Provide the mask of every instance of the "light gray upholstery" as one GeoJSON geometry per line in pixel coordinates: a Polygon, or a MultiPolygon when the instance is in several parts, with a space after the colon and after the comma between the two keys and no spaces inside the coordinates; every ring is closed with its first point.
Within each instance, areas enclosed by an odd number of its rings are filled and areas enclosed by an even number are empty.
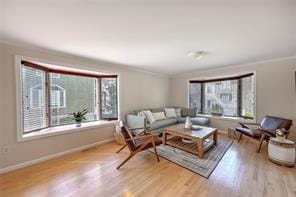
{"type": "Polygon", "coordinates": [[[143,116],[139,116],[128,114],[126,117],[127,126],[130,128],[144,128],[145,126],[145,117],[143,116]]]}
{"type": "Polygon", "coordinates": [[[177,117],[178,124],[179,123],[185,123],[186,119],[185,117],[177,117]]]}
{"type": "Polygon", "coordinates": [[[191,122],[195,125],[205,126],[209,126],[209,119],[204,117],[193,117],[195,118],[190,118],[191,122]]]}
{"type": "MultiPolygon", "coordinates": [[[[150,127],[149,130],[152,133],[156,133],[160,134],[164,128],[169,126],[172,125],[180,123],[185,123],[186,116],[185,118],[184,115],[192,117],[190,119],[193,124],[194,125],[209,126],[209,119],[204,117],[196,117],[196,109],[194,109],[182,108],[183,112],[182,114],[183,116],[182,117],[172,118],[168,118],[164,120],[160,120],[156,121],[149,125],[146,125],[150,127]]],[[[137,110],[133,112],[126,116],[126,122],[129,128],[135,128],[144,127],[147,122],[146,118],[138,116],[137,117],[137,113],[140,111],[149,110],[154,113],[157,112],[163,112],[165,108],[151,108],[153,109],[149,109],[137,110]]],[[[180,108],[178,107],[173,107],[176,108],[180,108]]]]}
{"type": "MultiPolygon", "coordinates": [[[[208,118],[200,117],[196,117],[194,118],[190,118],[191,121],[193,125],[208,126],[209,124],[209,120],[208,118]]],[[[179,117],[177,118],[178,122],[179,123],[185,123],[186,119],[185,117],[179,117]]]]}
{"type": "Polygon", "coordinates": [[[151,128],[149,129],[152,130],[168,126],[175,124],[178,122],[177,119],[173,118],[171,119],[159,120],[154,122],[148,126],[151,128]]]}

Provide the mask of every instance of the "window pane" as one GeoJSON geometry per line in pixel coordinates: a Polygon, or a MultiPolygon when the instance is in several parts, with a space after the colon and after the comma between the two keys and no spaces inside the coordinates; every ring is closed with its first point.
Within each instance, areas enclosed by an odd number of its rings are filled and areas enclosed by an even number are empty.
{"type": "Polygon", "coordinates": [[[117,78],[102,78],[101,81],[101,117],[102,119],[117,118],[118,114],[117,99],[117,78]]]}
{"type": "Polygon", "coordinates": [[[22,93],[23,123],[24,133],[47,127],[46,104],[45,106],[46,100],[45,102],[46,97],[45,76],[45,72],[37,69],[25,66],[22,66],[22,93]]]}
{"type": "Polygon", "coordinates": [[[207,114],[219,115],[230,116],[237,116],[237,110],[238,112],[237,105],[237,100],[238,92],[237,88],[238,84],[237,80],[231,80],[227,81],[213,82],[205,83],[204,94],[204,113],[207,114]]]}
{"type": "Polygon", "coordinates": [[[254,118],[254,108],[255,104],[254,99],[255,94],[254,93],[254,77],[252,76],[250,77],[244,78],[241,80],[242,96],[242,116],[250,118],[254,118]]]}
{"type": "Polygon", "coordinates": [[[189,86],[189,107],[192,108],[197,108],[198,112],[201,113],[201,83],[190,83],[189,86]]]}
{"type": "Polygon", "coordinates": [[[50,94],[51,116],[51,126],[54,126],[74,123],[74,120],[68,114],[79,111],[87,108],[89,112],[86,116],[87,120],[85,121],[91,121],[98,120],[97,113],[98,115],[97,104],[96,87],[97,82],[96,78],[76,76],[70,75],[59,74],[59,75],[51,73],[50,76],[50,94]]]}

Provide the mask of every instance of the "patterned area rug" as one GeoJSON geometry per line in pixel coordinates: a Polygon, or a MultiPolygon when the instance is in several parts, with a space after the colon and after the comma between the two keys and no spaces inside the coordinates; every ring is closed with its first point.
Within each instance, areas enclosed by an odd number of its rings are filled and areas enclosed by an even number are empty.
{"type": "MultiPolygon", "coordinates": [[[[228,141],[222,138],[218,138],[218,144],[217,146],[213,146],[204,154],[204,158],[199,160],[198,156],[190,153],[168,145],[161,145],[157,146],[158,155],[187,169],[192,171],[206,178],[210,178],[209,177],[225,154],[232,144],[232,141],[228,141]]],[[[153,149],[149,149],[149,151],[154,153],[153,149]]],[[[205,145],[206,147],[206,142],[205,145]]]]}

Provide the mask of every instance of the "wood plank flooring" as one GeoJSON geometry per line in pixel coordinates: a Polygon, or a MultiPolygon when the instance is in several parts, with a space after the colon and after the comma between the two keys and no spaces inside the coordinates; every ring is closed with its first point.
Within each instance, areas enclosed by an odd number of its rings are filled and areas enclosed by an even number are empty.
{"type": "Polygon", "coordinates": [[[119,154],[115,152],[121,147],[113,142],[106,144],[84,151],[65,156],[18,170],[13,172],[0,175],[0,197],[26,196],[33,197],[48,196],[52,197],[59,196],[80,196],[95,197],[124,196],[128,197],[135,196],[171,196],[175,197],[182,196],[255,196],[296,197],[296,169],[279,166],[268,161],[267,156],[267,147],[265,143],[260,154],[256,153],[256,144],[251,141],[244,138],[240,143],[234,142],[217,167],[208,180],[204,178],[164,159],[163,157],[158,164],[155,157],[152,153],[144,152],[137,155],[124,165],[120,170],[116,170],[116,166],[129,154],[127,148],[119,154]]]}

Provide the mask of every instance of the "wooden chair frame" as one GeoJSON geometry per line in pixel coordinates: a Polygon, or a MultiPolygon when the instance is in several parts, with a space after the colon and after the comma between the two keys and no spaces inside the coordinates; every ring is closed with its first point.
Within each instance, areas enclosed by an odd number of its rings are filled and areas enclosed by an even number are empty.
{"type": "Polygon", "coordinates": [[[156,158],[158,162],[160,161],[159,158],[156,148],[156,146],[155,142],[158,138],[158,135],[156,134],[151,134],[147,135],[139,136],[124,140],[127,142],[127,141],[136,140],[145,140],[145,144],[144,142],[137,150],[132,150],[132,149],[129,145],[128,147],[130,151],[130,155],[116,168],[118,169],[123,165],[135,155],[139,152],[143,151],[148,144],[151,143],[152,143],[153,147],[156,157],[156,158]]]}
{"type": "MultiPolygon", "coordinates": [[[[148,134],[148,131],[149,127],[143,127],[139,128],[129,128],[130,131],[139,130],[143,129],[143,131],[141,131],[141,132],[137,134],[137,136],[146,135],[148,134]]],[[[118,153],[122,151],[127,145],[126,143],[115,153],[118,153]]]]}
{"type": "MultiPolygon", "coordinates": [[[[260,153],[261,148],[264,140],[267,141],[268,141],[268,138],[273,137],[275,137],[269,133],[273,131],[267,130],[265,130],[261,128],[257,128],[255,129],[261,132],[261,137],[260,139],[252,138],[250,136],[250,138],[255,140],[260,142],[259,143],[257,150],[257,153],[260,153]]],[[[244,128],[249,128],[249,127],[245,125],[261,125],[257,123],[238,123],[244,128]]],[[[239,134],[237,142],[240,142],[241,139],[243,135],[244,134],[240,133],[239,134]]],[[[290,130],[288,130],[287,129],[285,138],[287,139],[290,133],[290,130]]],[[[274,130],[273,132],[275,132],[274,130]]]]}

